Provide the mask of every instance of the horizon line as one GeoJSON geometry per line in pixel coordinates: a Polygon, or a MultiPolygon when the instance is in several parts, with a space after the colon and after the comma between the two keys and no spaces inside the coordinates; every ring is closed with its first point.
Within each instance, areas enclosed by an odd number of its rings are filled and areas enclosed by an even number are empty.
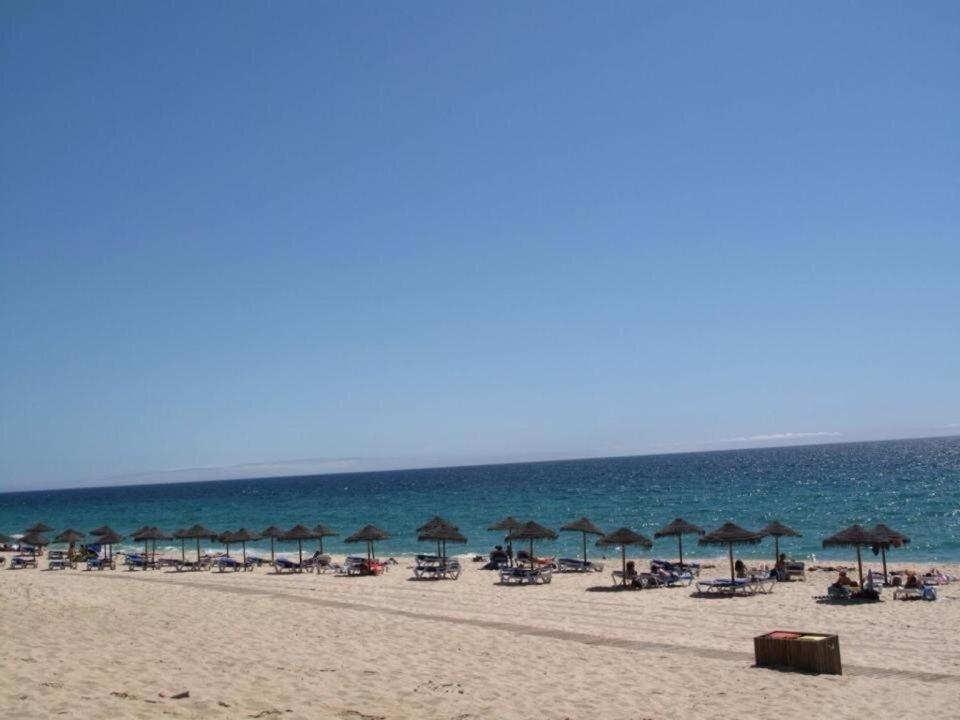
{"type": "MultiPolygon", "coordinates": [[[[960,438],[960,432],[951,434],[857,440],[841,440],[732,448],[719,448],[605,455],[589,455],[573,457],[557,457],[539,460],[506,460],[470,463],[430,465],[345,471],[297,473],[251,477],[230,477],[159,482],[84,485],[23,490],[12,490],[0,491],[0,496],[40,492],[62,492],[117,488],[185,485],[206,482],[220,483],[239,482],[250,480],[276,480],[311,477],[337,477],[349,475],[363,475],[396,472],[413,472],[429,470],[446,470],[503,466],[637,458],[666,456],[760,451],[793,448],[848,445],[960,438]]],[[[226,466],[198,467],[144,472],[139,474],[145,476],[207,469],[214,470],[218,467],[236,468],[270,464],[252,462],[226,466]]],[[[357,458],[329,458],[325,462],[341,462],[357,458]]],[[[280,463],[293,463],[303,460],[287,460],[280,463]]],[[[136,478],[137,474],[116,476],[136,478]]]]}

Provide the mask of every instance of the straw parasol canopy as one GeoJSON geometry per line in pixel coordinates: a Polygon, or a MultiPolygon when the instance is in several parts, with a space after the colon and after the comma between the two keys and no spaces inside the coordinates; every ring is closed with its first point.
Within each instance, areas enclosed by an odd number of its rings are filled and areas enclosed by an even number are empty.
{"type": "Polygon", "coordinates": [[[108,531],[97,536],[97,543],[107,546],[107,557],[112,561],[112,546],[122,541],[123,537],[111,529],[107,528],[108,531]]]}
{"type": "Polygon", "coordinates": [[[861,547],[884,543],[883,537],[857,524],[855,524],[823,540],[822,544],[824,548],[831,547],[844,547],[855,546],[857,555],[859,579],[862,588],[863,582],[861,547]]]}
{"type": "Polygon", "coordinates": [[[386,540],[390,537],[389,534],[373,525],[367,525],[345,539],[345,542],[350,543],[365,542],[367,545],[367,552],[368,560],[372,560],[374,556],[373,550],[374,542],[386,540]]]}
{"type": "Polygon", "coordinates": [[[446,558],[446,542],[467,543],[467,538],[459,531],[457,527],[450,524],[434,523],[429,523],[418,530],[418,541],[422,542],[433,541],[437,542],[438,556],[446,558]]]}
{"type": "Polygon", "coordinates": [[[507,538],[509,542],[516,540],[528,540],[530,546],[529,555],[531,566],[533,566],[534,558],[534,540],[556,540],[558,536],[556,532],[532,520],[511,531],[507,538]]]}
{"type": "Polygon", "coordinates": [[[313,530],[319,540],[319,552],[323,554],[323,537],[330,537],[339,536],[339,532],[336,531],[320,522],[313,530]]]}
{"type": "Polygon", "coordinates": [[[779,539],[782,537],[803,537],[800,533],[778,521],[774,519],[758,532],[764,536],[772,536],[775,540],[775,562],[779,562],[779,539]]]}
{"type": "Polygon", "coordinates": [[[886,556],[886,551],[888,547],[900,547],[911,542],[910,538],[882,523],[875,526],[871,531],[886,540],[880,543],[879,547],[882,557],[884,580],[885,585],[888,581],[888,576],[886,556]]]}
{"type": "Polygon", "coordinates": [[[270,538],[271,552],[271,563],[275,561],[274,544],[276,539],[281,539],[285,533],[285,531],[275,526],[272,525],[264,529],[261,533],[261,537],[270,538]]]}
{"type": "Polygon", "coordinates": [[[257,533],[240,527],[240,529],[233,533],[234,542],[240,542],[242,547],[242,554],[244,565],[246,564],[246,542],[252,542],[260,539],[262,537],[257,533]]]}
{"type": "Polygon", "coordinates": [[[424,524],[416,529],[418,534],[426,531],[434,526],[444,526],[458,528],[453,523],[440,516],[434,516],[424,524]]]}
{"type": "Polygon", "coordinates": [[[622,583],[625,587],[627,583],[626,568],[626,547],[629,545],[637,545],[648,549],[652,547],[652,541],[643,535],[624,527],[622,527],[600,538],[597,542],[598,545],[605,546],[620,546],[622,557],[622,583]]]}
{"type": "Polygon", "coordinates": [[[53,543],[66,543],[72,545],[83,540],[85,536],[84,533],[71,529],[66,529],[54,538],[53,543]]]}
{"type": "Polygon", "coordinates": [[[287,541],[298,541],[299,560],[301,567],[303,561],[302,544],[303,540],[317,539],[317,537],[314,531],[301,524],[297,524],[292,528],[281,536],[280,540],[287,541]]]}
{"type": "Polygon", "coordinates": [[[39,522],[34,525],[30,527],[25,530],[25,534],[34,533],[46,533],[51,532],[55,529],[41,522],[39,522]]]}
{"type": "Polygon", "coordinates": [[[678,541],[678,545],[679,565],[683,568],[683,550],[682,539],[683,535],[697,535],[701,536],[705,534],[705,530],[703,528],[678,517],[655,533],[654,538],[671,537],[676,536],[678,541]]]}
{"type": "Polygon", "coordinates": [[[189,528],[181,530],[174,534],[177,538],[181,539],[182,549],[182,557],[183,555],[183,541],[187,539],[194,539],[196,543],[197,562],[199,563],[200,559],[200,539],[212,540],[217,538],[218,534],[214,531],[200,524],[195,524],[189,528]]]}
{"type": "Polygon", "coordinates": [[[505,537],[510,553],[509,557],[512,563],[512,541],[509,540],[509,534],[523,525],[512,516],[508,516],[488,527],[488,530],[493,531],[502,531],[506,533],[505,537]]]}
{"type": "Polygon", "coordinates": [[[49,540],[36,530],[31,532],[27,532],[20,540],[21,546],[25,544],[30,546],[34,557],[36,556],[36,548],[49,545],[49,540]]]}
{"type": "Polygon", "coordinates": [[[113,529],[107,525],[102,525],[95,529],[91,530],[89,534],[93,536],[98,537],[111,533],[116,533],[113,529]]]}
{"type": "Polygon", "coordinates": [[[715,544],[724,544],[728,546],[731,580],[735,579],[733,544],[755,544],[761,542],[763,535],[747,530],[731,522],[727,522],[719,528],[705,535],[699,539],[698,543],[702,545],[715,544]]]}
{"type": "Polygon", "coordinates": [[[235,539],[234,532],[228,530],[221,533],[216,537],[217,541],[225,545],[226,549],[226,556],[230,558],[230,544],[232,543],[239,542],[239,540],[235,539]]]}
{"type": "MultiPolygon", "coordinates": [[[[169,540],[174,538],[158,528],[154,526],[145,526],[141,528],[132,536],[134,541],[140,542],[144,542],[145,546],[145,555],[149,555],[149,543],[153,540],[153,554],[156,555],[156,540],[169,540]]],[[[144,570],[148,569],[146,561],[144,564],[144,570]]]]}
{"type": "Polygon", "coordinates": [[[587,563],[587,543],[586,538],[588,534],[603,536],[604,531],[584,516],[580,518],[561,527],[560,531],[580,532],[582,535],[582,542],[583,562],[587,563]]]}

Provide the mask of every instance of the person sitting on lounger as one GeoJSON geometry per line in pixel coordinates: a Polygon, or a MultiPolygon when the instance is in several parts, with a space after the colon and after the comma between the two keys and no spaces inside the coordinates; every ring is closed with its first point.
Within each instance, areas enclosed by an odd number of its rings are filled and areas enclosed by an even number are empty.
{"type": "Polygon", "coordinates": [[[778,558],[774,568],[771,573],[771,577],[776,577],[780,581],[785,581],[788,579],[787,568],[787,560],[785,554],[781,553],[778,558]]]}
{"type": "Polygon", "coordinates": [[[502,546],[498,545],[489,553],[489,562],[484,567],[484,569],[495,570],[499,569],[500,567],[509,565],[509,561],[508,554],[503,550],[502,546]]]}
{"type": "Polygon", "coordinates": [[[742,579],[747,578],[746,567],[742,560],[738,559],[735,563],[734,568],[736,577],[742,579]]]}
{"type": "Polygon", "coordinates": [[[905,588],[916,589],[922,589],[922,584],[918,577],[913,571],[908,572],[906,581],[904,585],[905,588]]]}
{"type": "Polygon", "coordinates": [[[841,570],[835,583],[833,584],[837,587],[852,587],[856,585],[854,581],[848,577],[847,572],[843,570],[841,570]]]}

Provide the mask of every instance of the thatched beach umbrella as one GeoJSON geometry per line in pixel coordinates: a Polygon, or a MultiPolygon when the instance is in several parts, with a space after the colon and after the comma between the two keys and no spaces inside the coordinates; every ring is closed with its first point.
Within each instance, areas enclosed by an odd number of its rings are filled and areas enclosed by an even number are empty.
{"type": "Polygon", "coordinates": [[[627,583],[626,570],[626,546],[631,545],[637,545],[648,549],[652,547],[652,541],[646,537],[627,528],[622,527],[600,538],[597,542],[598,545],[605,546],[620,546],[622,553],[622,583],[625,587],[627,583]]]}
{"type": "Polygon", "coordinates": [[[241,528],[232,534],[234,542],[240,542],[242,546],[242,554],[244,565],[246,565],[246,542],[252,542],[260,539],[261,535],[243,528],[241,528]]]}
{"type": "Polygon", "coordinates": [[[679,565],[683,569],[683,550],[682,539],[683,535],[697,535],[702,536],[706,533],[704,529],[683,519],[678,517],[655,533],[654,537],[657,538],[677,536],[678,545],[679,565]]]}
{"type": "Polygon", "coordinates": [[[41,522],[39,522],[34,525],[30,527],[25,530],[25,534],[36,533],[46,533],[51,532],[55,529],[41,522]]]}
{"type": "Polygon", "coordinates": [[[886,540],[878,545],[882,556],[884,578],[884,583],[888,583],[888,576],[886,556],[886,549],[889,547],[900,547],[911,542],[910,538],[884,524],[878,524],[871,529],[873,533],[886,540]]]}
{"type": "Polygon", "coordinates": [[[84,533],[71,529],[67,529],[56,536],[53,541],[55,543],[64,543],[72,545],[83,540],[85,536],[84,533]]]}
{"type": "Polygon", "coordinates": [[[301,567],[303,561],[302,544],[303,540],[317,539],[314,531],[299,523],[282,535],[280,539],[286,541],[298,541],[299,560],[301,567]]]}
{"type": "Polygon", "coordinates": [[[727,522],[719,528],[705,535],[697,541],[702,545],[715,544],[724,544],[728,546],[728,550],[730,566],[731,581],[735,580],[733,549],[733,544],[756,544],[762,540],[762,535],[742,528],[731,522],[727,522]]]}
{"type": "Polygon", "coordinates": [[[239,541],[234,539],[234,533],[228,530],[221,533],[216,537],[217,541],[225,545],[226,551],[226,557],[230,558],[230,544],[239,541]]]}
{"type": "Polygon", "coordinates": [[[101,545],[105,545],[107,548],[107,557],[112,563],[112,546],[122,541],[123,537],[111,529],[107,528],[107,532],[104,532],[97,536],[97,542],[101,545]]]}
{"type": "Polygon", "coordinates": [[[50,541],[38,531],[33,531],[25,533],[20,540],[21,546],[25,544],[30,546],[32,555],[35,559],[36,555],[36,548],[45,546],[50,544],[50,541]]]}
{"type": "Polygon", "coordinates": [[[863,587],[863,576],[861,550],[861,546],[870,546],[883,543],[882,537],[856,523],[855,524],[823,540],[822,544],[824,548],[842,546],[852,546],[856,548],[860,586],[863,587]]]}
{"type": "Polygon", "coordinates": [[[438,538],[429,538],[425,536],[438,528],[449,528],[455,531],[459,530],[458,526],[440,516],[434,516],[424,524],[417,528],[418,541],[428,541],[432,539],[437,542],[437,555],[441,556],[441,540],[438,538]]]}
{"type": "Polygon", "coordinates": [[[446,558],[446,542],[466,543],[467,539],[455,526],[446,524],[429,524],[422,528],[418,535],[418,541],[422,542],[431,541],[437,542],[438,550],[438,557],[446,558]]]}
{"type": "Polygon", "coordinates": [[[260,533],[262,537],[270,539],[271,559],[272,564],[275,560],[274,544],[276,539],[281,539],[285,533],[285,531],[275,526],[271,525],[265,529],[260,533]]]}
{"type": "Polygon", "coordinates": [[[101,536],[110,532],[114,532],[113,529],[106,525],[102,525],[95,529],[90,531],[90,535],[95,536],[101,536]]]}
{"type": "Polygon", "coordinates": [[[368,560],[374,559],[374,542],[386,540],[390,537],[389,534],[373,525],[367,525],[345,539],[345,543],[352,543],[365,542],[367,545],[367,556],[368,560]]]}
{"type": "MultiPolygon", "coordinates": [[[[145,526],[140,529],[132,536],[135,541],[145,543],[145,560],[151,560],[155,559],[156,549],[156,540],[168,540],[173,539],[171,535],[166,534],[165,532],[154,526],[145,526]],[[151,540],[153,543],[153,557],[150,556],[149,544],[151,540]]],[[[143,570],[147,570],[147,564],[145,561],[143,570]]]]}
{"type": "Polygon", "coordinates": [[[215,540],[219,534],[214,531],[200,524],[196,524],[182,531],[175,535],[182,540],[189,539],[195,539],[196,545],[197,562],[200,562],[200,539],[215,540]]]}
{"type": "Polygon", "coordinates": [[[509,534],[520,528],[522,524],[511,516],[508,516],[488,527],[488,531],[503,531],[505,534],[505,542],[507,542],[510,553],[511,562],[513,557],[512,548],[512,543],[509,539],[509,534]]]}
{"type": "Polygon", "coordinates": [[[71,529],[66,529],[54,538],[53,543],[66,543],[69,547],[69,553],[72,557],[76,543],[82,541],[85,537],[84,533],[71,529]]]}
{"type": "Polygon", "coordinates": [[[587,534],[603,536],[605,532],[585,517],[582,517],[561,527],[560,531],[581,532],[582,536],[582,542],[583,562],[587,563],[587,534]]]}
{"type": "Polygon", "coordinates": [[[769,523],[758,532],[765,537],[770,536],[775,537],[775,562],[779,562],[779,539],[782,537],[803,537],[800,533],[776,520],[769,523]]]}
{"type": "Polygon", "coordinates": [[[529,540],[529,554],[531,567],[534,567],[534,540],[555,540],[559,537],[556,532],[534,521],[529,521],[511,532],[507,537],[507,541],[520,540],[529,540]]]}
{"type": "Polygon", "coordinates": [[[321,523],[316,526],[313,529],[316,538],[319,539],[319,544],[318,548],[320,553],[323,554],[323,537],[330,537],[339,536],[339,533],[331,528],[321,523]]]}

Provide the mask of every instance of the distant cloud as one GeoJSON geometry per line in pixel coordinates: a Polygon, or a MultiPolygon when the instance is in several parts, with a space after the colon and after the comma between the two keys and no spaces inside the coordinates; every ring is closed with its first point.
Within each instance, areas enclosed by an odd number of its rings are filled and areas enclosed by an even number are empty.
{"type": "Polygon", "coordinates": [[[951,423],[948,423],[944,425],[939,426],[935,429],[955,429],[960,428],[960,422],[955,422],[951,423]]]}
{"type": "Polygon", "coordinates": [[[825,437],[836,437],[842,434],[838,432],[818,431],[812,432],[785,432],[745,436],[725,439],[720,441],[726,443],[758,442],[805,439],[825,437]]]}

